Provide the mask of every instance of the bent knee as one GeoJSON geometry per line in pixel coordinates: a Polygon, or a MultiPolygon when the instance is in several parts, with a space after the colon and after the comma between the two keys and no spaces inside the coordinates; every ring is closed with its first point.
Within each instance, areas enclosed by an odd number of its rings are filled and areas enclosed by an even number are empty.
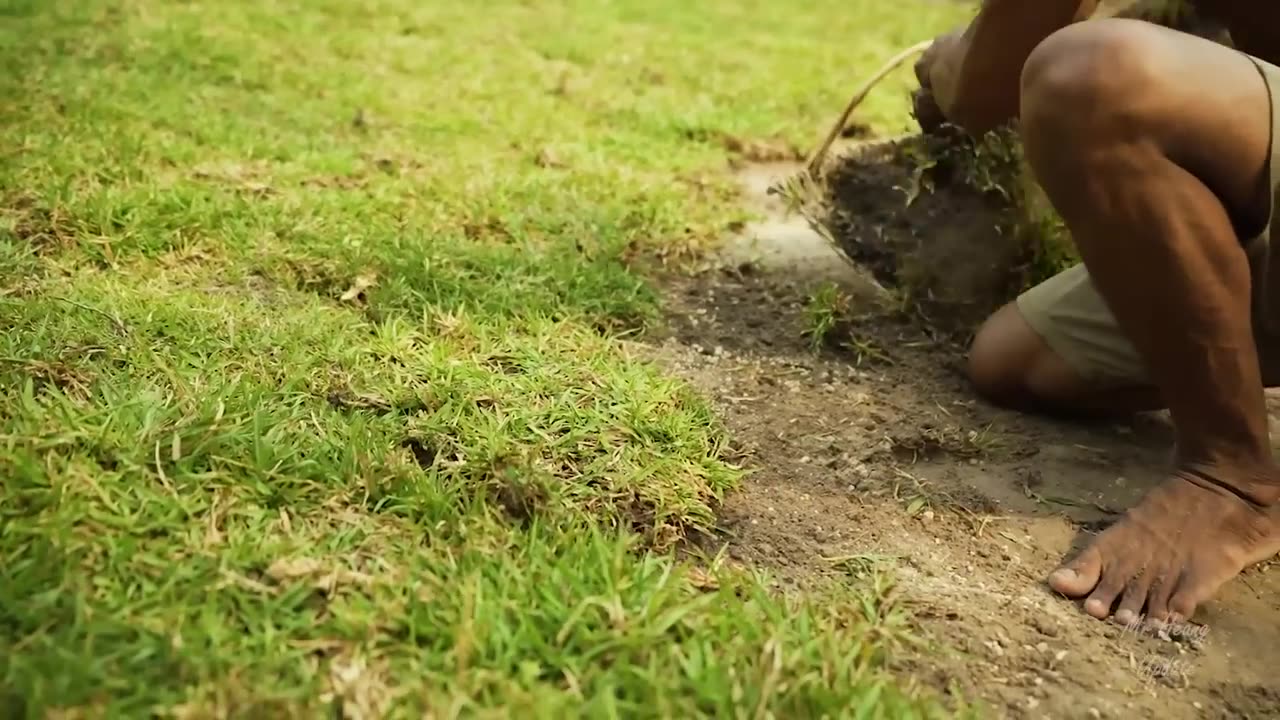
{"type": "Polygon", "coordinates": [[[1167,45],[1159,28],[1141,21],[1110,19],[1077,23],[1057,31],[1039,44],[1028,57],[1021,75],[1021,122],[1024,133],[1093,133],[1103,124],[1118,125],[1120,120],[1128,127],[1141,118],[1151,96],[1168,79],[1160,72],[1162,51],[1167,45]]]}
{"type": "Polygon", "coordinates": [[[1022,407],[1075,395],[1081,391],[1079,377],[1048,346],[1025,319],[1015,304],[1010,303],[991,316],[977,332],[970,348],[968,360],[968,377],[975,391],[984,398],[999,405],[1022,407]]]}
{"type": "Polygon", "coordinates": [[[1031,349],[1017,326],[1017,321],[1025,322],[1020,317],[1010,318],[1018,313],[1013,305],[1004,307],[988,319],[978,330],[970,347],[967,369],[970,382],[977,393],[988,400],[1001,404],[1006,404],[1026,394],[1031,360],[1031,349]]]}

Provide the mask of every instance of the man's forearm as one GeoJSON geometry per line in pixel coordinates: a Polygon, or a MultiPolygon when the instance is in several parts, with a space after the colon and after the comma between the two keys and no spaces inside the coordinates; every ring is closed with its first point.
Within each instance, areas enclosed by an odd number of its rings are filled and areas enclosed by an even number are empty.
{"type": "Polygon", "coordinates": [[[1037,45],[1054,32],[1076,21],[1088,18],[1097,7],[1097,0],[986,0],[977,16],[965,32],[961,47],[963,57],[958,64],[948,116],[951,121],[973,133],[981,133],[998,126],[1017,115],[1021,72],[1026,60],[1037,45]]]}

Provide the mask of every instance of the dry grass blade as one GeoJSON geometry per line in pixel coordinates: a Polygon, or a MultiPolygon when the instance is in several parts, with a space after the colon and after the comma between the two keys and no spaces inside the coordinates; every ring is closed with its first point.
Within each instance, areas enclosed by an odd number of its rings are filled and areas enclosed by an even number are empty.
{"type": "Polygon", "coordinates": [[[913,57],[926,51],[932,44],[933,40],[927,40],[916,44],[900,52],[888,61],[860,87],[851,99],[823,142],[813,154],[807,164],[807,169],[810,175],[816,177],[830,148],[845,127],[851,114],[865,99],[874,88],[891,72],[913,57]]]}
{"type": "Polygon", "coordinates": [[[822,168],[830,149],[847,124],[850,116],[880,82],[891,72],[913,57],[925,51],[932,44],[930,40],[918,43],[897,53],[885,63],[859,87],[823,141],[810,157],[803,170],[781,181],[769,189],[769,193],[780,197],[786,204],[788,213],[798,214],[806,219],[811,227],[817,232],[848,262],[852,261],[831,235],[825,225],[817,220],[817,213],[823,205],[822,168]]]}

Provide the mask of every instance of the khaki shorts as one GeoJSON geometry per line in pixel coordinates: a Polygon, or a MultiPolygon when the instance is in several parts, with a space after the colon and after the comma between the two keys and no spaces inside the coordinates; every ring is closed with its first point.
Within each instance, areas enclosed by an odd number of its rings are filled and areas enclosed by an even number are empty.
{"type": "MultiPolygon", "coordinates": [[[[1133,345],[1126,339],[1083,265],[1077,265],[1026,291],[1016,302],[1021,314],[1050,347],[1086,380],[1112,387],[1151,386],[1142,361],[1133,345]]],[[[1253,274],[1255,342],[1258,348],[1265,383],[1269,386],[1280,384],[1280,246],[1272,253],[1272,226],[1280,233],[1280,223],[1270,223],[1260,236],[1245,242],[1253,274]]],[[[1272,101],[1272,153],[1270,170],[1273,192],[1272,214],[1280,201],[1280,68],[1254,59],[1267,85],[1272,101]]]]}

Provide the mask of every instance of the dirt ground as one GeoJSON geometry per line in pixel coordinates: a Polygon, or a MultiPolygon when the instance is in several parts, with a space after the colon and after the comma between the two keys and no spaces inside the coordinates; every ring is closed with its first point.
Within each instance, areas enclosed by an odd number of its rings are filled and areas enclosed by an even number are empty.
{"type": "Polygon", "coordinates": [[[1171,457],[1172,430],[1163,414],[1145,415],[1123,424],[1077,425],[1000,411],[975,399],[963,380],[963,345],[934,337],[893,309],[871,275],[844,264],[800,218],[786,218],[779,203],[765,193],[770,183],[796,168],[780,165],[753,165],[739,171],[745,202],[766,217],[730,243],[716,267],[670,284],[668,337],[639,348],[697,385],[717,403],[732,433],[748,450],[753,475],[723,506],[721,538],[735,559],[769,569],[793,585],[838,581],[880,563],[891,568],[926,635],[947,649],[907,660],[905,670],[938,687],[956,686],[1010,718],[1280,718],[1280,571],[1262,565],[1231,584],[1194,619],[1205,626],[1188,637],[1160,638],[1097,621],[1048,589],[1043,579],[1073,547],[1104,527],[1161,477],[1171,457]],[[821,281],[837,281],[863,315],[853,326],[854,347],[813,352],[804,336],[806,298],[821,281]]]}

